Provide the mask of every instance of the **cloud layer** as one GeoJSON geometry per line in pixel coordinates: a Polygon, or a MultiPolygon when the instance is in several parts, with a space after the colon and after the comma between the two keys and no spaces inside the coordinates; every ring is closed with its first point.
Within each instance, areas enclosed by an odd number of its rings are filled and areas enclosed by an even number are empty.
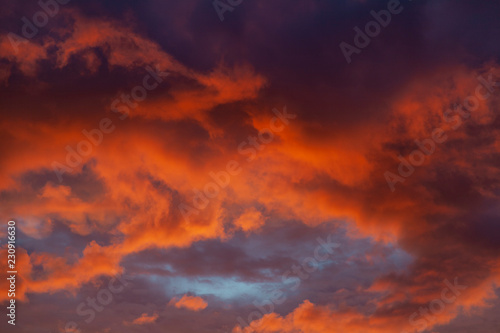
{"type": "Polygon", "coordinates": [[[0,175],[1,219],[18,221],[18,301],[32,320],[20,319],[21,330],[63,331],[67,320],[96,332],[172,329],[179,332],[380,332],[454,332],[480,317],[476,332],[494,332],[500,274],[498,235],[500,180],[499,63],[497,2],[449,1],[402,3],[404,10],[348,65],[338,45],[343,41],[353,42],[354,28],[371,20],[370,11],[388,8],[384,1],[306,1],[242,2],[221,21],[210,2],[194,0],[173,5],[162,2],[75,1],[65,6],[33,37],[13,48],[11,32],[22,35],[22,16],[31,18],[40,8],[7,1],[0,37],[1,135],[0,175]],[[107,315],[85,324],[75,307],[112,277],[126,273],[137,279],[106,308],[107,315]],[[303,261],[314,256],[318,241],[332,235],[341,248],[309,273],[303,261]],[[274,291],[281,290],[283,302],[270,301],[274,291]]]}

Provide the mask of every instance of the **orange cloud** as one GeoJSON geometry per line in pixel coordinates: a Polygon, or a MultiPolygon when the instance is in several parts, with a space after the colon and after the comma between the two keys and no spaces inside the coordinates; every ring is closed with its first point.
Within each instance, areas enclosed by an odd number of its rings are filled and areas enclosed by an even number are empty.
{"type": "Polygon", "coordinates": [[[183,295],[181,299],[176,298],[172,298],[168,304],[168,305],[172,305],[176,307],[177,308],[184,308],[196,312],[205,309],[208,305],[208,303],[202,298],[197,296],[193,296],[183,295]]]}
{"type": "MultiPolygon", "coordinates": [[[[11,43],[12,35],[7,34],[3,35],[0,35],[0,58],[5,58],[14,63],[17,63],[22,72],[29,76],[35,76],[37,69],[37,64],[39,60],[46,59],[47,55],[47,50],[45,45],[40,45],[26,40],[18,44],[19,40],[14,38],[13,44],[11,43]],[[13,47],[14,44],[19,46],[13,47]]],[[[8,76],[10,76],[10,72],[8,76]]]]}
{"type": "Polygon", "coordinates": [[[234,223],[236,227],[241,228],[244,232],[254,231],[260,227],[265,223],[261,213],[254,208],[251,208],[236,219],[234,223]]]}
{"type": "Polygon", "coordinates": [[[146,313],[143,313],[141,316],[133,320],[130,324],[135,325],[142,325],[154,323],[158,318],[160,316],[156,313],[150,316],[146,313]]]}
{"type": "Polygon", "coordinates": [[[38,293],[49,292],[51,293],[63,289],[70,291],[74,291],[83,284],[91,281],[98,276],[109,276],[121,274],[123,270],[119,265],[121,256],[115,252],[113,247],[102,247],[93,241],[83,250],[83,256],[72,263],[66,259],[48,254],[40,253],[41,254],[33,253],[30,258],[32,265],[41,266],[47,276],[43,279],[31,279],[28,288],[29,291],[38,293]]]}
{"type": "MultiPolygon", "coordinates": [[[[75,25],[61,29],[65,39],[27,45],[30,51],[14,56],[5,36],[0,40],[1,57],[18,64],[25,75],[33,75],[49,48],[57,50],[57,66],[61,69],[69,65],[71,57],[82,57],[91,73],[99,66],[91,48],[103,48],[111,70],[118,66],[130,69],[155,64],[181,82],[164,94],[153,95],[130,112],[133,124],[114,119],[118,128],[74,171],[73,176],[82,176],[86,168],[103,184],[99,196],[83,199],[70,185],[48,182],[37,190],[21,183],[21,175],[51,171],[53,160],[64,161],[66,144],[74,145],[84,138],[80,131],[93,125],[90,119],[74,121],[69,117],[53,121],[17,119],[12,115],[38,105],[28,105],[13,109],[10,116],[0,122],[0,128],[10,146],[3,148],[0,167],[0,188],[10,193],[1,217],[20,216],[25,222],[18,227],[29,236],[42,238],[51,232],[52,220],[62,220],[74,234],[87,235],[93,230],[114,235],[109,246],[90,242],[79,258],[64,258],[42,253],[22,254],[27,266],[23,278],[30,283],[19,293],[73,291],[99,276],[121,273],[120,261],[127,255],[151,248],[187,247],[196,241],[229,237],[227,230],[240,229],[246,232],[256,232],[269,220],[253,207],[260,207],[278,219],[295,219],[312,226],[340,218],[355,226],[352,236],[358,232],[376,239],[396,243],[425,262],[432,256],[425,249],[441,246],[441,240],[432,237],[445,221],[455,221],[461,226],[465,207],[447,202],[437,190],[425,185],[439,177],[435,169],[444,161],[448,161],[468,175],[489,184],[488,177],[498,179],[498,169],[490,165],[481,166],[477,159],[487,159],[499,152],[499,133],[492,130],[478,149],[442,149],[425,163],[426,171],[416,174],[405,182],[405,190],[394,195],[388,190],[382,175],[385,170],[397,166],[396,157],[410,141],[428,136],[433,128],[442,125],[442,112],[458,98],[474,92],[478,71],[462,67],[444,68],[435,74],[425,74],[404,86],[388,104],[388,117],[373,123],[361,119],[359,124],[343,131],[333,132],[329,123],[304,119],[308,110],[289,110],[299,115],[249,162],[238,151],[241,131],[251,135],[269,124],[271,107],[246,106],[241,108],[241,118],[228,125],[215,119],[213,109],[219,106],[256,99],[268,80],[248,66],[219,66],[205,73],[186,68],[155,43],[116,22],[86,18],[74,11],[68,11],[75,25]],[[224,169],[229,159],[241,160],[242,172],[200,213],[187,222],[182,219],[177,204],[191,200],[194,189],[200,189],[209,181],[208,172],[224,169]],[[31,277],[31,265],[41,266],[44,275],[31,277]],[[239,208],[242,214],[230,212],[230,206],[239,208]]],[[[341,327],[350,332],[384,332],[407,326],[407,315],[401,313],[395,318],[374,317],[369,319],[353,310],[336,311],[306,302],[285,318],[274,314],[266,316],[262,324],[263,330],[326,332],[329,327],[341,327]]],[[[427,267],[408,272],[415,278],[399,285],[394,281],[380,281],[372,287],[374,291],[392,290],[396,296],[380,302],[381,308],[406,300],[424,304],[436,297],[435,281],[452,276],[464,266],[453,261],[446,272],[427,267]]],[[[481,279],[470,281],[471,288],[479,286],[476,294],[464,294],[462,304],[485,306],[492,282],[499,279],[487,257],[482,255],[481,279]]],[[[493,98],[472,115],[472,121],[485,127],[496,122],[493,98]]],[[[168,304],[196,311],[206,308],[207,304],[201,297],[185,296],[168,304]]],[[[497,188],[475,184],[472,189],[492,200],[498,200],[497,188]]],[[[461,142],[472,137],[464,130],[449,133],[450,140],[461,142]]],[[[106,103],[97,118],[112,115],[108,109],[115,95],[104,98],[106,103]]],[[[64,114],[68,111],[48,102],[47,109],[64,114]]],[[[440,322],[449,321],[455,313],[446,311],[440,322]]],[[[452,187],[451,192],[462,193],[452,187]]]]}

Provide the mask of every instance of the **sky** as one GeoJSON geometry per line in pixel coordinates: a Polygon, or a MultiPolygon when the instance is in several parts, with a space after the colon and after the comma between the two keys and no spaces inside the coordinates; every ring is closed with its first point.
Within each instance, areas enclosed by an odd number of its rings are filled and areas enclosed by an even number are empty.
{"type": "Polygon", "coordinates": [[[0,278],[1,332],[52,333],[172,332],[177,333],[500,333],[500,114],[500,1],[424,0],[182,0],[57,0],[1,0],[0,23],[0,271],[8,277],[9,221],[15,221],[15,296],[10,296],[11,280],[0,278]],[[9,316],[11,300],[15,300],[15,320],[9,316]]]}

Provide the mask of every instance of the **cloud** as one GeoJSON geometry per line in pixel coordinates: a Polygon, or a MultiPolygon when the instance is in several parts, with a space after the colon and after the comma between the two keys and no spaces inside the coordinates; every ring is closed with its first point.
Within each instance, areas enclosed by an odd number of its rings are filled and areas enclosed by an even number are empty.
{"type": "Polygon", "coordinates": [[[246,232],[250,231],[254,231],[260,227],[265,223],[263,219],[262,214],[258,211],[254,209],[250,209],[238,217],[236,221],[234,223],[236,227],[240,228],[244,231],[246,232]]]}
{"type": "MultiPolygon", "coordinates": [[[[456,129],[442,114],[476,90],[478,76],[498,72],[496,40],[498,4],[455,4],[451,2],[408,4],[404,19],[396,20],[348,67],[338,49],[338,42],[352,36],[352,28],[365,21],[371,9],[387,2],[359,3],[284,1],[244,4],[221,26],[210,2],[195,1],[184,4],[91,1],[89,5],[72,4],[51,21],[51,28],[20,48],[26,51],[13,53],[6,29],[1,31],[0,53],[2,116],[0,123],[0,194],[3,205],[0,220],[15,219],[25,238],[19,251],[20,279],[26,282],[19,290],[19,300],[57,297],[63,291],[76,295],[88,285],[129,268],[136,270],[156,288],[155,311],[165,304],[162,286],[150,282],[162,276],[188,280],[203,276],[201,283],[232,281],[243,290],[254,290],[256,284],[280,281],[280,273],[300,258],[316,231],[335,230],[339,220],[350,226],[342,240],[355,243],[362,252],[352,250],[336,261],[345,276],[330,263],[323,268],[331,277],[318,273],[284,308],[266,316],[261,329],[322,332],[330,325],[352,331],[388,331],[408,327],[408,316],[440,295],[443,280],[457,278],[469,287],[456,303],[437,317],[435,325],[448,323],[462,311],[490,307],[498,284],[498,219],[500,143],[497,93],[484,102],[456,129]],[[449,138],[392,193],[384,177],[384,171],[397,172],[399,155],[406,157],[439,126],[449,138]],[[85,137],[81,131],[95,129],[104,116],[117,126],[60,184],[51,167],[53,161],[67,162],[67,146],[74,149],[85,137]],[[212,180],[209,173],[224,169],[230,159],[239,161],[243,172],[186,223],[178,209],[180,203],[191,203],[196,193],[212,180]],[[131,115],[123,121],[111,109],[111,103],[141,83],[149,65],[171,73],[143,102],[128,107],[131,115]],[[285,105],[297,117],[267,145],[255,145],[255,159],[237,150],[240,143],[258,135],[274,116],[271,110],[285,105]],[[485,17],[480,30],[468,17],[485,17]],[[129,260],[155,254],[134,266],[129,260]],[[285,236],[285,225],[301,225],[285,236]],[[353,240],[371,238],[364,246],[353,240]],[[401,260],[397,253],[404,253],[412,260],[401,260]],[[277,249],[268,244],[268,239],[276,239],[277,249]],[[360,279],[345,278],[349,274],[360,279]]],[[[226,295],[214,290],[207,312],[213,308],[217,322],[229,325],[219,301],[226,295]]],[[[233,312],[247,310],[252,301],[236,296],[233,312]]],[[[199,298],[184,295],[169,310],[178,314],[177,303],[199,298]]],[[[182,317],[176,325],[191,328],[189,317],[182,317]]],[[[126,313],[152,313],[149,308],[126,313]]],[[[8,27],[20,25],[9,18],[8,27]]],[[[11,4],[8,13],[18,14],[11,4]]]]}
{"type": "Polygon", "coordinates": [[[191,311],[197,312],[202,310],[206,308],[208,304],[203,298],[196,296],[183,295],[180,299],[176,298],[177,297],[172,298],[168,304],[168,305],[172,305],[179,309],[182,308],[187,309],[191,311]]]}
{"type": "Polygon", "coordinates": [[[131,324],[134,325],[142,325],[154,323],[158,318],[160,316],[156,313],[150,316],[146,313],[143,313],[141,316],[133,320],[131,324]]]}

